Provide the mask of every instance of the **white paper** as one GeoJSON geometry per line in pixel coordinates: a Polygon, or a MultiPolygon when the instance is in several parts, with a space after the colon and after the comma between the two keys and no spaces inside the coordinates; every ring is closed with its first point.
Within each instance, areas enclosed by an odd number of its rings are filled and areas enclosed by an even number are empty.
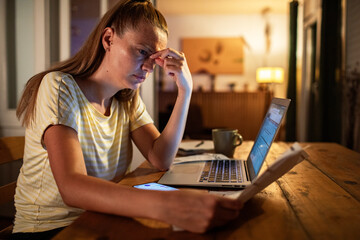
{"type": "Polygon", "coordinates": [[[209,191],[210,194],[212,194],[220,196],[229,198],[234,199],[238,199],[243,190],[234,191],[228,190],[230,191],[209,191]]]}
{"type": "Polygon", "coordinates": [[[286,151],[272,164],[260,175],[253,181],[251,185],[247,186],[241,193],[237,199],[244,203],[253,197],[257,193],[264,189],[270,184],[278,179],[290,170],[296,165],[305,159],[307,159],[309,156],[301,147],[298,143],[295,143],[286,151]]]}
{"type": "Polygon", "coordinates": [[[228,157],[222,154],[216,154],[209,153],[205,154],[201,154],[188,156],[182,157],[178,157],[174,159],[173,164],[179,164],[183,163],[204,161],[213,160],[225,159],[229,159],[228,157]]]}
{"type": "MultiPolygon", "coordinates": [[[[236,199],[244,203],[253,197],[254,195],[262,190],[270,184],[275,181],[290,170],[296,165],[305,159],[307,159],[309,156],[298,143],[295,142],[290,148],[286,151],[271,165],[260,175],[255,179],[251,185],[247,186],[244,190],[236,191],[209,191],[210,194],[214,194],[233,199],[236,199]]],[[[202,160],[207,154],[202,155],[197,155],[186,157],[180,158],[180,162],[184,158],[190,159],[196,157],[202,160]]],[[[184,231],[180,227],[172,226],[174,231],[184,231]]]]}
{"type": "Polygon", "coordinates": [[[199,149],[206,150],[210,150],[214,149],[213,141],[209,140],[196,140],[198,141],[192,140],[188,140],[190,141],[182,141],[180,144],[179,148],[183,149],[184,150],[195,150],[199,149]]]}

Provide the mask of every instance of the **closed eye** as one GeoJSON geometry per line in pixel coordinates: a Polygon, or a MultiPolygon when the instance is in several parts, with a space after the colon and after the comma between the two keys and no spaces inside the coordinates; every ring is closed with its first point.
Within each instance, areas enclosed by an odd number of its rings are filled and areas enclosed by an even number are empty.
{"type": "Polygon", "coordinates": [[[145,50],[140,49],[139,52],[140,54],[144,56],[148,56],[148,52],[145,50]]]}

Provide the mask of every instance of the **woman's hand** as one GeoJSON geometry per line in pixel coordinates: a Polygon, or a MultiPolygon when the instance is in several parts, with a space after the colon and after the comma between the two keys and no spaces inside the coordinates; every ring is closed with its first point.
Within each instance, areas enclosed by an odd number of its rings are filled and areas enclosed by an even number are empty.
{"type": "Polygon", "coordinates": [[[240,208],[242,208],[243,204],[237,200],[231,199],[209,194],[203,191],[189,190],[181,190],[179,191],[175,191],[167,192],[169,196],[164,199],[164,208],[162,208],[163,220],[174,225],[175,226],[193,232],[202,233],[214,227],[221,226],[238,217],[240,208]]]}
{"type": "Polygon", "coordinates": [[[180,91],[185,91],[185,93],[191,93],[193,86],[192,77],[190,71],[188,67],[184,53],[175,50],[170,48],[166,48],[168,49],[161,50],[151,55],[150,58],[155,60],[155,63],[164,69],[165,73],[169,76],[173,78],[177,86],[180,91]]]}
{"type": "Polygon", "coordinates": [[[174,80],[178,88],[178,95],[175,102],[172,113],[164,130],[160,135],[153,125],[143,126],[137,129],[131,133],[131,136],[136,145],[151,164],[159,169],[164,170],[169,168],[176,154],[179,145],[183,137],[191,96],[193,85],[192,78],[184,54],[170,48],[167,48],[159,51],[149,56],[150,59],[153,65],[154,62],[164,69],[165,74],[174,80]]]}

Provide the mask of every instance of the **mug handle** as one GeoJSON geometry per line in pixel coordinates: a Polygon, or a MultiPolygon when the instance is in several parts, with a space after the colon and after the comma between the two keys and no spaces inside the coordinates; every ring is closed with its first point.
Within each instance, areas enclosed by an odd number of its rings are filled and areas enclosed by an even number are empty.
{"type": "Polygon", "coordinates": [[[234,146],[238,146],[242,144],[243,140],[242,136],[238,133],[235,133],[234,138],[233,146],[234,144],[234,146]],[[239,143],[236,142],[239,141],[239,143]]]}

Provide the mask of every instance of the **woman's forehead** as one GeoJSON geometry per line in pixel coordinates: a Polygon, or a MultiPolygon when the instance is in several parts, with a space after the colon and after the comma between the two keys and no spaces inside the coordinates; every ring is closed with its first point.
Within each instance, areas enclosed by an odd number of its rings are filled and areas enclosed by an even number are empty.
{"type": "Polygon", "coordinates": [[[155,52],[156,51],[160,50],[166,47],[167,43],[167,34],[161,29],[151,24],[146,22],[142,22],[134,29],[131,28],[125,31],[120,38],[127,38],[130,40],[134,41],[139,44],[142,44],[147,45],[152,48],[155,52]]]}

